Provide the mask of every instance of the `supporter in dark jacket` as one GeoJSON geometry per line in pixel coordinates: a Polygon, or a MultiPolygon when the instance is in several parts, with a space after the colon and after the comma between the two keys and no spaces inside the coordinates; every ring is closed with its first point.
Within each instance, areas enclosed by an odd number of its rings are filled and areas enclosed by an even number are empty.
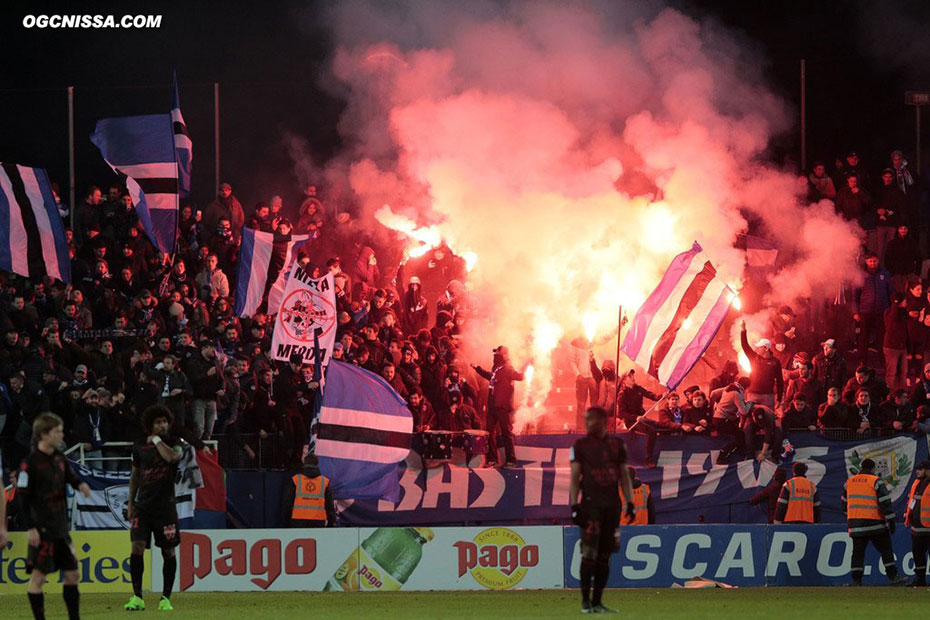
{"type": "Polygon", "coordinates": [[[905,224],[901,224],[897,227],[895,236],[889,241],[885,249],[884,264],[892,277],[892,282],[896,290],[904,290],[904,286],[908,278],[920,272],[920,255],[917,242],[910,232],[909,227],[905,224]]]}
{"type": "Polygon", "coordinates": [[[750,505],[758,505],[764,502],[767,510],[767,520],[770,524],[774,523],[778,499],[781,489],[787,477],[786,471],[782,468],[777,468],[770,482],[760,491],[753,496],[750,500],[750,505]]]}
{"type": "Polygon", "coordinates": [[[423,428],[434,415],[434,409],[430,403],[424,396],[421,388],[416,388],[409,393],[408,403],[408,407],[413,418],[414,432],[419,432],[427,429],[423,428]]]}
{"type": "Polygon", "coordinates": [[[860,388],[856,393],[855,400],[850,409],[852,420],[858,422],[856,432],[862,434],[877,431],[883,427],[883,421],[881,407],[880,405],[872,401],[870,393],[866,388],[860,388]]]}
{"type": "Polygon", "coordinates": [[[865,261],[866,268],[862,275],[863,279],[860,287],[856,289],[854,296],[854,319],[858,324],[859,329],[858,348],[859,356],[863,363],[867,362],[869,349],[873,344],[877,348],[882,345],[883,319],[884,311],[890,306],[893,287],[891,280],[891,276],[885,268],[880,266],[878,257],[873,254],[868,254],[865,261]]]}
{"type": "Polygon", "coordinates": [[[771,342],[766,339],[758,340],[754,350],[749,344],[745,322],[743,321],[741,327],[741,343],[742,349],[749,361],[751,366],[750,385],[746,393],[746,399],[773,409],[783,396],[784,386],[782,370],[778,361],[773,355],[771,342]]]}
{"type": "Polygon", "coordinates": [[[823,401],[825,397],[824,385],[812,374],[813,367],[810,361],[801,361],[797,368],[798,376],[789,380],[785,393],[784,401],[786,404],[786,408],[793,402],[796,394],[803,394],[806,403],[814,408],[823,401]]]}
{"type": "Polygon", "coordinates": [[[796,393],[794,396],[790,406],[786,407],[781,421],[782,427],[785,431],[804,429],[811,431],[816,430],[817,414],[813,408],[807,403],[806,396],[802,393],[796,393]]]}
{"type": "Polygon", "coordinates": [[[863,219],[869,211],[872,201],[867,191],[859,186],[859,178],[858,174],[853,173],[846,176],[846,185],[838,190],[835,200],[835,206],[838,213],[848,220],[854,222],[864,225],[863,219]]]}
{"type": "Polygon", "coordinates": [[[354,287],[353,298],[360,301],[367,301],[371,299],[380,281],[380,271],[374,250],[371,247],[365,246],[361,250],[357,258],[355,268],[352,274],[354,287]]]}
{"type": "Polygon", "coordinates": [[[915,415],[915,407],[909,402],[907,392],[903,389],[897,389],[881,406],[881,411],[882,427],[895,433],[908,432],[913,430],[915,415]]]}
{"type": "Polygon", "coordinates": [[[643,404],[643,399],[648,398],[653,401],[657,401],[661,399],[660,395],[654,393],[638,384],[635,377],[635,371],[631,370],[623,377],[617,398],[619,419],[623,421],[626,428],[630,428],[645,411],[643,404]]]}
{"type": "Polygon", "coordinates": [[[724,364],[721,373],[714,377],[711,381],[708,389],[709,393],[714,393],[718,388],[723,388],[735,382],[739,374],[739,368],[736,362],[732,360],[727,360],[724,364]]]}
{"type": "Polygon", "coordinates": [[[821,343],[822,351],[816,354],[813,359],[814,377],[820,381],[825,390],[834,387],[841,390],[844,386],[847,379],[847,364],[845,358],[837,352],[835,339],[830,338],[821,343]]]}
{"type": "Polygon", "coordinates": [[[867,390],[872,399],[872,403],[880,403],[888,396],[889,390],[884,381],[876,377],[874,369],[863,366],[859,366],[856,370],[855,374],[847,383],[842,392],[844,401],[851,405],[855,402],[857,393],[862,389],[867,390]]]}
{"type": "Polygon", "coordinates": [[[892,296],[892,305],[885,311],[884,320],[885,333],[883,343],[883,350],[886,368],[885,377],[886,383],[890,389],[896,389],[904,386],[907,378],[907,334],[908,318],[905,306],[906,301],[902,293],[896,291],[892,296]]]}
{"type": "Polygon", "coordinates": [[[692,392],[690,396],[691,400],[690,404],[683,408],[683,417],[682,430],[687,433],[694,433],[703,434],[709,431],[713,417],[713,409],[709,403],[706,395],[700,390],[692,392]]]}
{"type": "Polygon", "coordinates": [[[827,401],[821,404],[818,409],[818,426],[822,429],[845,429],[854,430],[858,425],[858,421],[852,417],[848,405],[840,398],[840,390],[832,386],[827,392],[827,401]]]}

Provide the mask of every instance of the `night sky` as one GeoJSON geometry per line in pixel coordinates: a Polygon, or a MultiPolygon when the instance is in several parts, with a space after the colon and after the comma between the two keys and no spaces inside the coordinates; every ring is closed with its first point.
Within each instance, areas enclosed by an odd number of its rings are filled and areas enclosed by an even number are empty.
{"type": "MultiPolygon", "coordinates": [[[[194,202],[206,203],[213,194],[213,82],[221,83],[222,179],[232,183],[246,208],[276,192],[293,204],[301,192],[281,137],[286,130],[307,138],[321,163],[339,146],[336,124],[343,104],[316,85],[334,45],[323,27],[313,28],[318,2],[219,3],[193,2],[170,6],[166,3],[94,2],[81,9],[88,14],[162,13],[162,27],[156,30],[80,30],[24,29],[23,15],[62,12],[42,2],[7,2],[0,9],[0,42],[6,55],[0,70],[0,161],[45,167],[67,196],[67,86],[75,86],[76,162],[78,197],[89,183],[108,183],[115,179],[87,138],[100,117],[165,112],[169,110],[171,70],[178,69],[183,112],[194,144],[194,202]]],[[[669,3],[689,15],[717,21],[736,31],[768,61],[758,68],[775,90],[798,109],[799,103],[799,60],[807,59],[808,163],[855,147],[871,169],[881,169],[891,148],[901,148],[914,160],[914,109],[903,104],[905,90],[930,90],[930,2],[759,2],[707,0],[669,3]]],[[[777,164],[799,164],[799,127],[774,141],[769,155],[777,164]]]]}

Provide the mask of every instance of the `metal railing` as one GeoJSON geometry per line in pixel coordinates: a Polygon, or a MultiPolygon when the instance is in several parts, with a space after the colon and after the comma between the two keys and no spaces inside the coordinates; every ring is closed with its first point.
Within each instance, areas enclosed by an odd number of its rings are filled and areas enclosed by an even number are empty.
{"type": "MultiPolygon", "coordinates": [[[[111,468],[103,467],[102,469],[113,471],[130,471],[128,464],[132,459],[131,453],[134,442],[105,442],[96,450],[85,450],[85,443],[79,443],[66,449],[64,453],[69,459],[87,467],[87,462],[104,462],[104,464],[111,462],[118,465],[111,468]],[[87,452],[97,452],[101,452],[101,456],[87,456],[87,452]],[[126,467],[119,466],[123,462],[128,462],[126,467]],[[114,452],[121,453],[114,456],[114,452]]],[[[215,451],[218,449],[218,442],[214,440],[209,440],[203,442],[215,451]]]]}

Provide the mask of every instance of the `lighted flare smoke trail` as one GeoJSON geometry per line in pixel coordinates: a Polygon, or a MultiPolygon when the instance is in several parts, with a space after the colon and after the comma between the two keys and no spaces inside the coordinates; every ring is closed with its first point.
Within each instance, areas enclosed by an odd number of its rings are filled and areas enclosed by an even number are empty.
{"type": "Polygon", "coordinates": [[[671,259],[697,239],[727,282],[741,281],[745,259],[733,243],[748,226],[742,212],[749,212],[780,241],[780,270],[771,279],[782,303],[817,294],[825,282],[837,283],[855,272],[856,229],[836,217],[829,205],[802,208],[795,197],[796,175],[764,163],[770,138],[791,128],[790,109],[759,80],[763,62],[720,27],[650,3],[537,2],[461,3],[344,1],[329,8],[336,50],[332,71],[349,98],[340,126],[347,147],[320,176],[348,190],[366,222],[377,220],[406,236],[407,257],[445,243],[470,266],[468,289],[475,310],[464,335],[463,358],[480,362],[492,346],[508,344],[516,369],[532,364],[533,370],[522,384],[520,420],[535,418],[553,381],[552,352],[562,343],[583,335],[590,341],[616,333],[618,305],[631,317],[658,283],[671,259]],[[402,216],[385,205],[405,206],[402,216]]]}

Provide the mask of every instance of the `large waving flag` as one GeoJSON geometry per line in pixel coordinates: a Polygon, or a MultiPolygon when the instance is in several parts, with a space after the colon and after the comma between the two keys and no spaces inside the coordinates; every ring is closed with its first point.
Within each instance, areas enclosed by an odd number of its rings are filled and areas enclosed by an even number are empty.
{"type": "Polygon", "coordinates": [[[44,169],[32,168],[11,164],[0,164],[0,268],[34,279],[40,279],[47,275],[69,283],[71,279],[69,254],[62,219],[57,209],[48,176],[44,169]]]}
{"type": "Polygon", "coordinates": [[[173,253],[177,234],[177,220],[179,201],[179,177],[172,114],[159,114],[105,119],[99,120],[90,141],[98,147],[107,164],[118,174],[125,176],[127,188],[133,200],[140,222],[155,246],[162,252],[173,253]]]}
{"type": "Polygon", "coordinates": [[[692,249],[675,257],[658,286],[636,313],[622,346],[625,354],[671,390],[676,388],[704,353],[719,329],[735,296],[733,292],[719,276],[699,244],[695,242],[692,249]]]}
{"type": "Polygon", "coordinates": [[[174,135],[174,140],[178,170],[178,186],[180,198],[186,198],[190,196],[192,160],[192,144],[180,108],[176,73],[173,77],[173,86],[171,115],[174,135]]]}
{"type": "Polygon", "coordinates": [[[409,453],[414,422],[405,402],[383,378],[353,365],[331,360],[326,372],[326,383],[316,429],[315,451],[321,472],[330,479],[334,497],[338,499],[383,499],[395,502],[399,499],[399,464],[409,453]]]}
{"type": "Polygon", "coordinates": [[[248,317],[258,312],[267,313],[276,313],[282,302],[289,273],[296,256],[295,248],[297,248],[309,239],[310,235],[293,235],[286,237],[251,229],[243,228],[238,267],[234,309],[237,316],[248,317]]]}

